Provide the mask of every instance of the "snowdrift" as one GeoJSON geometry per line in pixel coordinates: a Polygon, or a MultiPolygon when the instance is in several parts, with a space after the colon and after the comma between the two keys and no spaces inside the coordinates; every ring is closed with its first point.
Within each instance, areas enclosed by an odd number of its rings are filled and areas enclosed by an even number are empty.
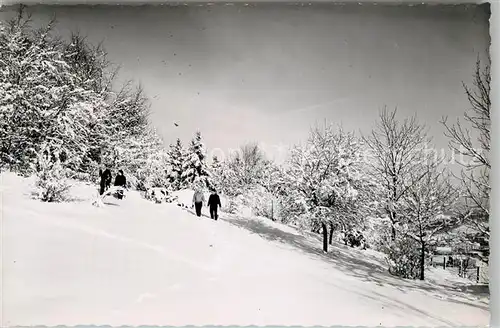
{"type": "MultiPolygon", "coordinates": [[[[469,282],[437,268],[428,272],[429,281],[405,281],[389,276],[380,253],[350,249],[340,244],[333,245],[329,254],[322,254],[318,236],[301,233],[295,229],[264,219],[222,214],[219,221],[208,220],[206,206],[200,219],[191,210],[172,204],[157,204],[143,199],[138,192],[130,192],[126,200],[104,199],[107,206],[99,208],[91,205],[97,186],[75,182],[71,192],[75,200],[67,203],[43,203],[30,197],[33,179],[25,179],[10,173],[1,173],[0,184],[2,215],[3,325],[73,325],[90,323],[98,325],[293,325],[418,326],[486,326],[489,320],[488,295],[469,282]]],[[[179,191],[179,201],[191,204],[192,190],[179,191]]]]}

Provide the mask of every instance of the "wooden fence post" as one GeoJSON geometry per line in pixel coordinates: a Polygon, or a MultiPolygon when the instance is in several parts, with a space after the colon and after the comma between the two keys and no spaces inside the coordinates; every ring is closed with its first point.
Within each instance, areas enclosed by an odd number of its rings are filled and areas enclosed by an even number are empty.
{"type": "Polygon", "coordinates": [[[443,257],[443,269],[446,269],[446,257],[443,257]]]}
{"type": "Polygon", "coordinates": [[[480,277],[480,268],[481,267],[477,266],[477,277],[476,282],[479,283],[480,277]]]}

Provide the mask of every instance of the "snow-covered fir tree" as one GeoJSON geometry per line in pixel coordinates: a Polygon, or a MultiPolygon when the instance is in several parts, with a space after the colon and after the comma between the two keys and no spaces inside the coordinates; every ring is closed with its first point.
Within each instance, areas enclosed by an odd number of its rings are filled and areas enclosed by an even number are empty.
{"type": "Polygon", "coordinates": [[[177,190],[181,189],[181,178],[183,170],[183,163],[185,151],[184,147],[180,139],[177,138],[176,142],[170,145],[168,151],[168,180],[173,189],[177,190]]]}
{"type": "Polygon", "coordinates": [[[181,182],[182,187],[193,187],[194,184],[200,184],[207,188],[212,188],[212,183],[209,168],[206,162],[206,151],[202,139],[201,132],[197,131],[188,148],[185,153],[182,167],[181,182]]]}
{"type": "Polygon", "coordinates": [[[215,154],[212,158],[212,161],[210,165],[210,170],[212,179],[213,187],[219,190],[219,192],[222,188],[223,176],[223,164],[215,154]]]}

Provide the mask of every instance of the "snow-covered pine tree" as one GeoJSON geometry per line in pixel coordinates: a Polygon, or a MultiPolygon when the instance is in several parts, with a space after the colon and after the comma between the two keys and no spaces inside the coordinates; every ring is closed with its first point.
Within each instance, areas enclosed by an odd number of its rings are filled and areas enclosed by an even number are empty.
{"type": "Polygon", "coordinates": [[[215,154],[212,158],[212,161],[210,165],[210,169],[212,180],[213,186],[220,191],[222,186],[223,163],[218,159],[218,158],[215,154]]]}
{"type": "Polygon", "coordinates": [[[197,131],[188,148],[185,155],[182,168],[181,181],[182,187],[192,187],[195,183],[203,185],[207,188],[212,188],[212,183],[208,166],[206,162],[206,151],[202,139],[201,132],[197,131]]]}
{"type": "Polygon", "coordinates": [[[181,190],[181,178],[183,170],[183,163],[185,151],[184,147],[181,141],[178,137],[174,144],[170,144],[168,151],[168,179],[169,183],[174,190],[181,190]]]}
{"type": "Polygon", "coordinates": [[[211,169],[214,175],[218,175],[220,172],[222,168],[222,164],[221,162],[215,154],[212,158],[211,169]]]}

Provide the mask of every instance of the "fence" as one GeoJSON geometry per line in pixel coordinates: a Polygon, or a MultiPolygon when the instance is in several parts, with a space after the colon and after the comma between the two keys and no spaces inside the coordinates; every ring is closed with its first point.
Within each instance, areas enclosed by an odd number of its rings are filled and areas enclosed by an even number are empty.
{"type": "Polygon", "coordinates": [[[434,267],[440,267],[446,270],[454,273],[462,277],[470,280],[477,283],[482,284],[489,284],[489,265],[479,262],[483,265],[477,265],[475,261],[467,261],[459,262],[455,261],[450,263],[447,258],[447,256],[440,256],[431,259],[430,264],[434,267]]]}

